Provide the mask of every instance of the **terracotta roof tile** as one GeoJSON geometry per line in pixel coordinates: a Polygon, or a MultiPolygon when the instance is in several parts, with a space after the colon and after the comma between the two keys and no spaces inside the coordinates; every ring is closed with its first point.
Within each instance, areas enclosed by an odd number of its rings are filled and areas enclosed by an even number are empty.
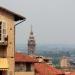
{"type": "Polygon", "coordinates": [[[68,75],[75,75],[75,71],[74,71],[69,74],[65,74],[68,75]]]}
{"type": "Polygon", "coordinates": [[[30,56],[29,55],[17,52],[15,55],[15,62],[37,62],[37,60],[30,56]]]}
{"type": "Polygon", "coordinates": [[[35,67],[36,75],[50,75],[48,74],[53,75],[63,74],[65,73],[61,70],[56,69],[49,65],[44,63],[35,63],[35,67]]]}
{"type": "Polygon", "coordinates": [[[33,57],[29,56],[29,55],[17,52],[16,51],[15,58],[15,62],[29,62],[34,63],[34,66],[36,75],[57,75],[61,74],[68,75],[75,75],[75,71],[73,71],[69,74],[63,74],[66,72],[63,70],[59,70],[45,63],[40,63],[33,57]],[[35,64],[35,62],[36,62],[36,63],[35,64]]]}

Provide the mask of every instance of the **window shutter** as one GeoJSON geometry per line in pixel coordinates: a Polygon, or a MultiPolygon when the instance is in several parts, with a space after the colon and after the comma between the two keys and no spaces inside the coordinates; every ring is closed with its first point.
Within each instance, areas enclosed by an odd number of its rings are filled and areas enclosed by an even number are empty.
{"type": "Polygon", "coordinates": [[[1,38],[2,26],[2,22],[0,20],[0,40],[1,42],[1,38]]]}
{"type": "Polygon", "coordinates": [[[4,21],[0,21],[0,42],[4,42],[6,40],[4,40],[7,35],[6,32],[6,23],[4,21]]]}
{"type": "Polygon", "coordinates": [[[3,22],[2,23],[3,28],[2,29],[3,41],[5,41],[6,35],[7,37],[6,30],[6,24],[7,23],[3,22]]]}

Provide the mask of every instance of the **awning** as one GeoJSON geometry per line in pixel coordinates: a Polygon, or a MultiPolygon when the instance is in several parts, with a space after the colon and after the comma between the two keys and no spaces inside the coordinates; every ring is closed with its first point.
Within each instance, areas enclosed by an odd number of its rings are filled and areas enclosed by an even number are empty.
{"type": "Polygon", "coordinates": [[[4,69],[2,70],[8,69],[8,62],[7,58],[0,58],[0,69],[4,69]]]}
{"type": "Polygon", "coordinates": [[[0,69],[0,71],[7,71],[9,69],[2,69],[4,68],[0,69]]]}

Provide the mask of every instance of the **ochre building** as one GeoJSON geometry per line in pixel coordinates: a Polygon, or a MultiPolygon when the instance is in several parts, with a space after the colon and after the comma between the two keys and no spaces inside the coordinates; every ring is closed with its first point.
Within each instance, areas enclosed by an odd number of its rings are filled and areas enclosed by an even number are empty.
{"type": "Polygon", "coordinates": [[[25,18],[24,17],[17,14],[11,11],[9,11],[9,10],[2,7],[0,7],[0,75],[15,75],[15,25],[16,23],[15,22],[20,20],[24,20],[25,18]]]}
{"type": "Polygon", "coordinates": [[[17,52],[15,56],[15,75],[35,75],[35,69],[34,65],[37,61],[37,60],[33,58],[33,57],[26,54],[21,53],[17,52]]]}

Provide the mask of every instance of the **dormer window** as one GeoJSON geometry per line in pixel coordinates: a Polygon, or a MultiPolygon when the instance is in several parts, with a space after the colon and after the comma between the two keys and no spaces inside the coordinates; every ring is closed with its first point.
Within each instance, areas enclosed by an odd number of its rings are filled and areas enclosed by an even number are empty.
{"type": "Polygon", "coordinates": [[[7,36],[6,27],[6,22],[2,21],[0,21],[0,45],[3,45],[1,44],[5,45],[3,44],[8,40],[6,40],[7,36]]]}

